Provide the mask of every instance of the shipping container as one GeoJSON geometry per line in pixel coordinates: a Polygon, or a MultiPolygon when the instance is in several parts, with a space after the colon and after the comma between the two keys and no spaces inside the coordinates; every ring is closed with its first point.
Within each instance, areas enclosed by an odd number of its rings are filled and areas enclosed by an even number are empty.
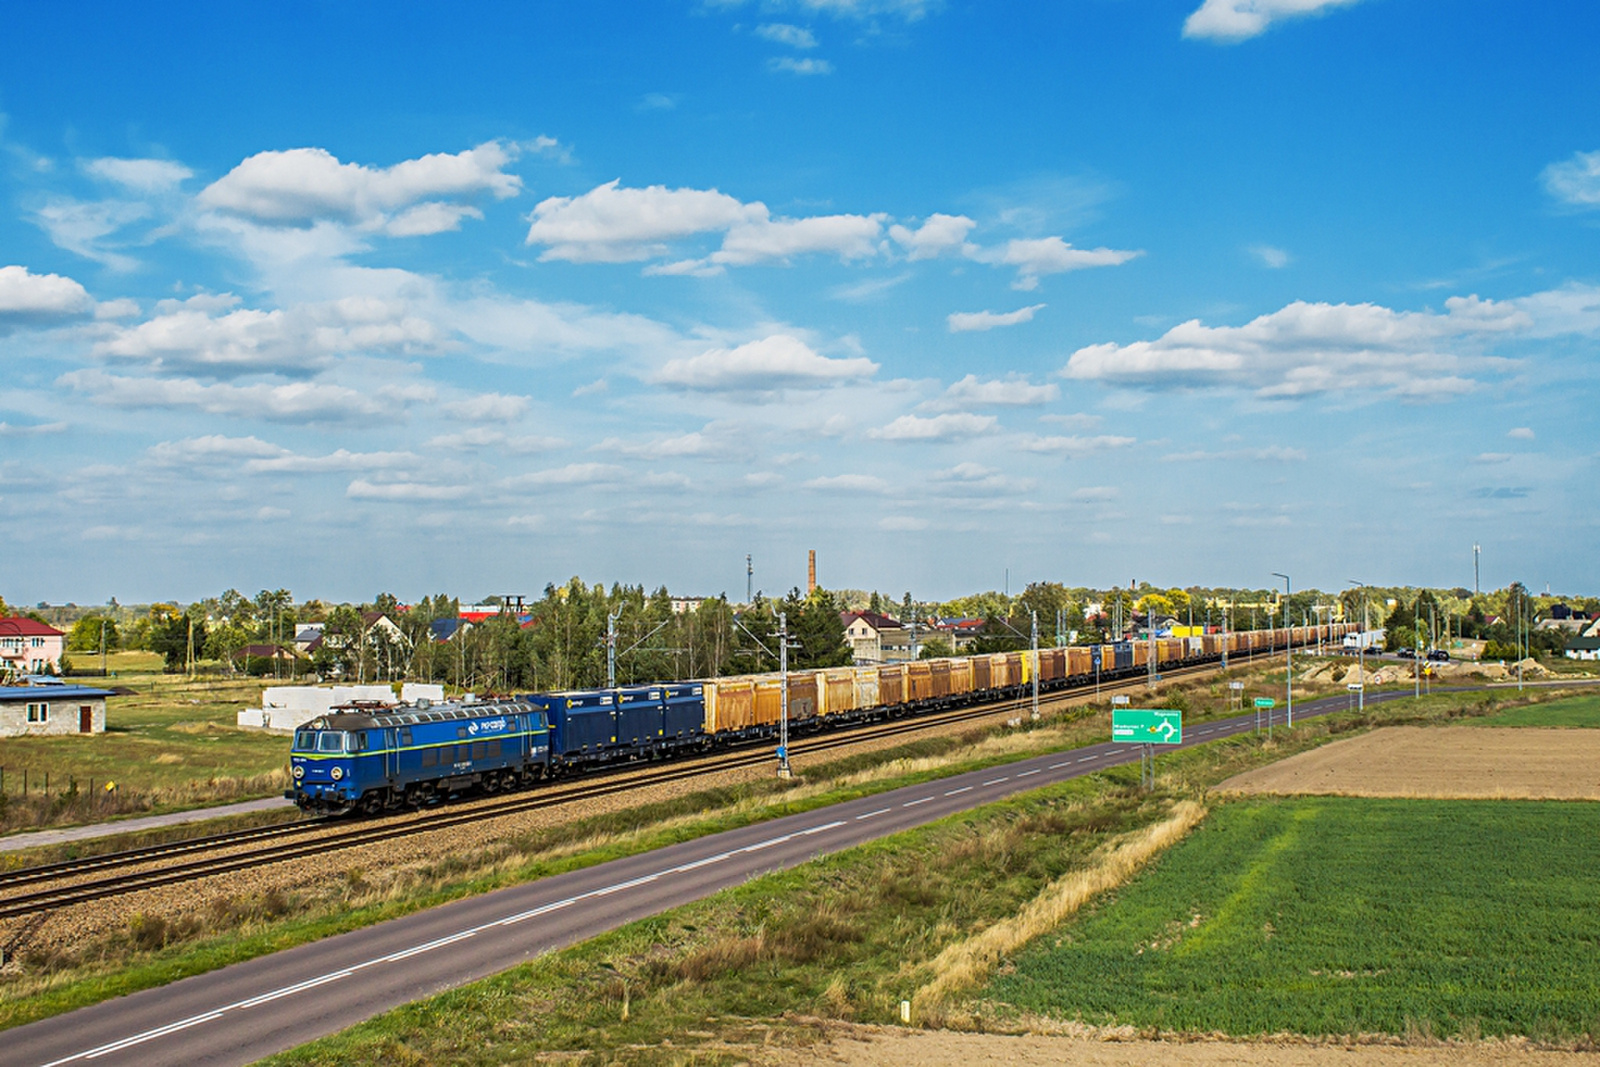
{"type": "Polygon", "coordinates": [[[945,657],[928,661],[931,675],[931,696],[936,699],[947,699],[951,694],[951,661],[945,657]]]}
{"type": "Polygon", "coordinates": [[[852,668],[855,691],[855,707],[859,710],[866,710],[881,706],[879,682],[879,668],[874,665],[852,668]]]}
{"type": "Polygon", "coordinates": [[[822,669],[816,672],[817,680],[818,713],[827,716],[849,714],[857,709],[857,689],[855,679],[855,669],[846,667],[822,669]]]}
{"type": "Polygon", "coordinates": [[[877,667],[880,700],[882,705],[890,707],[906,703],[908,699],[907,693],[905,664],[894,664],[877,667]]]}
{"type": "Polygon", "coordinates": [[[1075,646],[1067,649],[1067,673],[1069,677],[1087,676],[1093,673],[1094,667],[1091,658],[1092,649],[1082,646],[1075,646]]]}
{"type": "Polygon", "coordinates": [[[986,656],[976,656],[971,658],[974,692],[986,692],[995,688],[990,657],[986,656]]]}
{"type": "Polygon", "coordinates": [[[950,691],[952,696],[964,696],[973,692],[973,660],[969,657],[961,657],[950,660],[950,691]]]}
{"type": "Polygon", "coordinates": [[[909,702],[918,702],[933,699],[933,685],[931,661],[922,661],[905,664],[906,680],[906,697],[909,702]]]}

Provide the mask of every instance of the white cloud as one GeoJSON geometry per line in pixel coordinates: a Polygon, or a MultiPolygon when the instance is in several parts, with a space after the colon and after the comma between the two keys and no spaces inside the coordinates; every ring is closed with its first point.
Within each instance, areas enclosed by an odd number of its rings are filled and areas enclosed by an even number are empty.
{"type": "Polygon", "coordinates": [[[890,489],[889,483],[880,477],[860,474],[843,474],[813,478],[803,483],[805,488],[821,491],[842,492],[885,493],[890,489]]]}
{"type": "Polygon", "coordinates": [[[1290,255],[1285,250],[1265,245],[1258,245],[1249,247],[1248,251],[1270,269],[1280,269],[1288,265],[1291,260],[1290,255]]]}
{"type": "Polygon", "coordinates": [[[605,439],[593,447],[595,451],[607,451],[629,456],[655,459],[673,457],[717,455],[727,452],[730,446],[730,441],[704,431],[695,432],[643,442],[626,442],[614,437],[605,439]]]}
{"type": "Polygon", "coordinates": [[[620,179],[599,186],[578,197],[550,197],[536,205],[526,244],[547,246],[540,259],[580,262],[620,262],[641,260],[666,254],[666,242],[705,232],[724,230],[743,220],[748,209],[739,200],[715,190],[669,189],[661,185],[642,188],[620,188],[620,179]]]}
{"type": "Polygon", "coordinates": [[[1072,430],[1082,431],[1095,429],[1104,421],[1103,417],[1084,413],[1068,413],[1066,414],[1048,414],[1040,416],[1040,421],[1060,425],[1072,430]]]}
{"type": "Polygon", "coordinates": [[[1320,13],[1331,8],[1356,3],[1360,0],[1204,0],[1204,4],[1187,18],[1184,25],[1183,36],[1235,42],[1254,37],[1264,32],[1273,22],[1320,13]]]}
{"type": "Polygon", "coordinates": [[[777,23],[759,25],[755,31],[756,35],[766,40],[800,49],[810,49],[816,47],[817,43],[816,37],[810,30],[790,24],[777,23]]]}
{"type": "Polygon", "coordinates": [[[85,172],[95,177],[124,187],[137,193],[156,194],[172,189],[193,176],[193,171],[173,161],[157,159],[128,159],[107,157],[83,162],[82,167],[85,172]]]}
{"type": "Polygon", "coordinates": [[[852,303],[863,303],[881,298],[890,291],[910,280],[914,276],[908,271],[892,276],[866,279],[858,282],[834,287],[828,294],[831,298],[852,303]]]}
{"type": "Polygon", "coordinates": [[[565,446],[569,443],[561,438],[538,435],[516,435],[497,427],[475,426],[456,432],[433,437],[427,443],[427,448],[440,448],[458,451],[474,451],[491,448],[497,452],[522,455],[554,450],[565,446]]]}
{"type": "Polygon", "coordinates": [[[1249,389],[1261,397],[1292,397],[1339,390],[1379,391],[1418,398],[1465,392],[1477,384],[1468,374],[1480,368],[1501,369],[1507,362],[1440,350],[1446,344],[1527,329],[1533,322],[1532,316],[1512,304],[1457,297],[1446,302],[1446,312],[1399,312],[1380,306],[1296,302],[1238,327],[1206,327],[1196,320],[1177,325],[1156,341],[1093,345],[1074,352],[1062,372],[1067,378],[1153,388],[1232,387],[1249,389]]]}
{"type": "Polygon", "coordinates": [[[62,432],[69,428],[69,424],[65,422],[58,422],[23,425],[13,425],[4,421],[0,421],[0,438],[7,437],[20,437],[46,435],[62,432]]]}
{"type": "Polygon", "coordinates": [[[1279,446],[1267,446],[1263,448],[1216,451],[1194,450],[1161,456],[1163,461],[1174,462],[1196,462],[1248,460],[1278,462],[1298,462],[1307,460],[1307,453],[1302,449],[1279,446]]]}
{"type": "Polygon", "coordinates": [[[130,271],[138,267],[138,260],[104,245],[103,239],[150,214],[150,209],[146,204],[111,200],[94,202],[57,198],[49,201],[34,213],[34,221],[43,228],[57,246],[121,272],[130,271]]]}
{"type": "Polygon", "coordinates": [[[526,243],[546,246],[539,259],[579,262],[630,262],[666,256],[672,242],[700,234],[723,233],[722,247],[703,259],[690,259],[651,268],[654,274],[712,274],[726,265],[745,265],[812,253],[833,253],[846,260],[874,256],[885,216],[835,215],[794,219],[772,218],[767,206],[759,202],[746,204],[719,191],[657,186],[630,189],[613,180],[577,197],[551,197],[536,205],[526,243]]]}
{"type": "Polygon", "coordinates": [[[947,251],[960,250],[964,245],[968,234],[977,223],[967,217],[936,213],[931,215],[915,230],[899,224],[890,227],[889,236],[906,249],[909,259],[914,260],[933,258],[947,251]]]}
{"type": "Polygon", "coordinates": [[[562,467],[537,471],[515,476],[506,481],[509,488],[521,488],[566,485],[614,484],[625,479],[626,471],[621,467],[613,464],[593,463],[574,463],[562,467]]]}
{"type": "Polygon", "coordinates": [[[1023,378],[1015,377],[991,380],[981,380],[970,374],[948,387],[939,404],[943,406],[963,405],[986,406],[1031,406],[1055,401],[1059,396],[1060,388],[1053,383],[1036,385],[1023,378]]]}
{"type": "Polygon", "coordinates": [[[1548,165],[1542,175],[1545,187],[1552,196],[1574,206],[1587,208],[1600,206],[1600,151],[1590,152],[1578,152],[1571,159],[1548,165]]]}
{"type": "Polygon", "coordinates": [[[408,469],[420,466],[421,458],[411,451],[356,453],[341,449],[326,455],[313,456],[290,453],[278,456],[248,459],[243,466],[246,471],[256,473],[308,473],[408,469]]]}
{"type": "Polygon", "coordinates": [[[793,57],[776,57],[768,60],[768,69],[777,72],[791,73],[800,76],[826,75],[833,71],[832,63],[825,59],[811,58],[798,59],[793,57]]]}
{"type": "Polygon", "coordinates": [[[1000,327],[1010,326],[1031,321],[1037,311],[1045,307],[1045,304],[1036,304],[1005,313],[997,313],[989,311],[966,313],[950,313],[947,317],[948,328],[950,333],[984,331],[1000,327]]]}
{"type": "Polygon", "coordinates": [[[519,177],[503,170],[515,158],[520,146],[489,142],[456,154],[431,154],[382,169],[341,162],[323,148],[305,148],[261,152],[246,159],[198,194],[200,206],[268,225],[305,226],[320,220],[346,223],[367,230],[388,229],[399,236],[453,230],[463,215],[476,213],[474,209],[447,202],[487,195],[502,199],[517,195],[523,186],[519,177]]]}
{"type": "Polygon", "coordinates": [[[242,437],[229,437],[225,435],[207,435],[179,440],[161,442],[148,449],[147,454],[159,466],[186,467],[234,463],[250,459],[279,457],[288,454],[287,449],[252,436],[242,437]]]}
{"type": "Polygon", "coordinates": [[[1520,440],[1531,440],[1535,439],[1535,433],[1531,428],[1525,427],[1518,427],[1508,431],[1507,437],[1520,440]]]}
{"type": "Polygon", "coordinates": [[[1105,248],[1077,249],[1057,235],[1038,239],[1012,239],[1002,246],[990,249],[968,246],[966,253],[972,259],[989,264],[1015,266],[1019,272],[1012,288],[1024,291],[1036,289],[1040,276],[1089,268],[1120,265],[1143,254],[1138,251],[1105,248]]]}
{"type": "Polygon", "coordinates": [[[324,383],[297,382],[283,385],[265,384],[237,385],[225,383],[206,384],[190,379],[163,379],[119,376],[88,368],[63,374],[57,382],[84,394],[97,403],[121,408],[190,408],[216,414],[294,423],[336,421],[403,414],[409,403],[418,398],[401,389],[360,390],[324,383]]]}
{"type": "Polygon", "coordinates": [[[404,502],[427,501],[442,501],[459,499],[472,491],[471,487],[463,485],[436,485],[411,482],[375,483],[362,479],[357,479],[348,484],[346,495],[352,499],[404,502]]]}
{"type": "Polygon", "coordinates": [[[656,92],[650,92],[641,97],[638,107],[641,110],[671,110],[677,107],[678,98],[671,94],[656,92]]]}
{"type": "Polygon", "coordinates": [[[1135,443],[1135,437],[1108,435],[1082,436],[1077,435],[1063,436],[1044,436],[1030,435],[1021,439],[1020,446],[1024,451],[1043,454],[1056,454],[1074,457],[1112,449],[1127,447],[1135,443]]]}
{"type": "Polygon", "coordinates": [[[82,285],[70,278],[55,274],[35,274],[19,264],[0,267],[0,332],[9,327],[47,324],[89,314],[94,310],[94,302],[82,285]]]}
{"type": "Polygon", "coordinates": [[[140,324],[119,328],[110,338],[97,343],[92,351],[101,358],[142,362],[155,370],[221,375],[268,372],[302,372],[326,366],[334,356],[362,352],[419,352],[435,350],[444,340],[442,332],[429,321],[411,313],[405,303],[353,296],[321,304],[301,305],[285,310],[230,309],[237,298],[207,294],[182,303],[163,301],[156,316],[140,324]]]}
{"type": "Polygon", "coordinates": [[[444,404],[444,409],[450,414],[472,421],[495,422],[512,420],[521,417],[528,409],[530,398],[523,396],[488,393],[444,404]]]}
{"type": "Polygon", "coordinates": [[[993,429],[997,420],[993,417],[961,412],[925,417],[904,414],[883,427],[868,431],[867,436],[878,440],[901,441],[945,441],[974,436],[993,429]]]}
{"type": "Polygon", "coordinates": [[[291,510],[270,506],[262,506],[255,511],[254,518],[258,521],[279,521],[291,517],[291,510]]]}
{"type": "Polygon", "coordinates": [[[814,388],[871,377],[878,369],[877,364],[863,357],[833,358],[821,355],[795,337],[778,334],[728,349],[712,349],[698,356],[668,361],[654,377],[659,383],[697,390],[767,391],[787,388],[814,388]]]}

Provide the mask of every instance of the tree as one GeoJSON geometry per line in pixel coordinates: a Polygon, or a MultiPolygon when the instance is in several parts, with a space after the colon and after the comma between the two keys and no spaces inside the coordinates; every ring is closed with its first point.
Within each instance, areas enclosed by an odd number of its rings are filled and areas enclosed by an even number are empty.
{"type": "Polygon", "coordinates": [[[918,658],[922,660],[948,657],[954,655],[954,651],[949,640],[943,636],[937,635],[927,639],[922,645],[918,658]]]}
{"type": "Polygon", "coordinates": [[[119,633],[114,620],[97,615],[88,615],[79,619],[72,627],[68,637],[67,648],[72,651],[99,652],[103,636],[104,648],[108,651],[114,651],[118,648],[119,633]]]}
{"type": "Polygon", "coordinates": [[[175,605],[159,604],[152,606],[149,648],[165,657],[167,672],[180,671],[203,655],[207,636],[206,620],[200,612],[188,613],[178,612],[175,605]]]}

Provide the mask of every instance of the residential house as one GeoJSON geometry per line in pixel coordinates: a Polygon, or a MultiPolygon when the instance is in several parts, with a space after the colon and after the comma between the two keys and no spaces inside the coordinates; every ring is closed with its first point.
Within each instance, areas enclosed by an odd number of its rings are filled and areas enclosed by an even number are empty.
{"type": "Polygon", "coordinates": [[[854,662],[859,665],[907,662],[914,659],[912,630],[893,618],[872,611],[840,612],[840,617],[845,629],[845,639],[852,651],[854,662]]]}
{"type": "Polygon", "coordinates": [[[65,633],[50,626],[25,617],[0,617],[0,672],[19,674],[39,674],[59,671],[65,643],[65,633]]]}
{"type": "Polygon", "coordinates": [[[0,736],[14,737],[19,736],[104,733],[106,726],[106,699],[114,694],[108,690],[67,685],[0,687],[0,736]]]}

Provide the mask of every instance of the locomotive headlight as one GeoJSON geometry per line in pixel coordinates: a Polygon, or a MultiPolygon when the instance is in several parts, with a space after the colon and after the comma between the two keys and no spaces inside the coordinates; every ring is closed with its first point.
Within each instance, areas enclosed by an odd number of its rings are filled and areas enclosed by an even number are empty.
{"type": "Polygon", "coordinates": [[[305,773],[305,769],[303,765],[295,765],[292,772],[295,779],[302,779],[305,773]]]}
{"type": "Polygon", "coordinates": [[[342,768],[338,766],[334,766],[331,771],[332,778],[336,781],[342,779],[344,773],[342,768]]]}

